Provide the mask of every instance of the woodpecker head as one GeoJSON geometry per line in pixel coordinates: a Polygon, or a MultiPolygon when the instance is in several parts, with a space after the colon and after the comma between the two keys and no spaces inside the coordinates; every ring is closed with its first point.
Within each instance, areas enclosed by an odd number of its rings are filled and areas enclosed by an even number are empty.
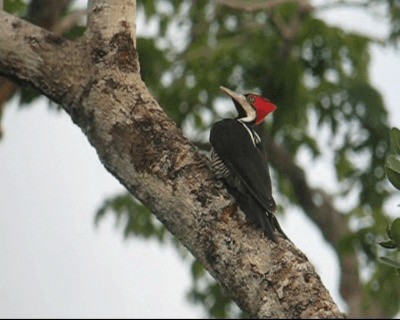
{"type": "Polygon", "coordinates": [[[220,85],[220,89],[232,99],[238,112],[238,117],[237,119],[250,124],[259,124],[265,119],[267,115],[275,111],[277,107],[267,99],[255,94],[250,93],[242,95],[243,94],[238,94],[220,85]]]}

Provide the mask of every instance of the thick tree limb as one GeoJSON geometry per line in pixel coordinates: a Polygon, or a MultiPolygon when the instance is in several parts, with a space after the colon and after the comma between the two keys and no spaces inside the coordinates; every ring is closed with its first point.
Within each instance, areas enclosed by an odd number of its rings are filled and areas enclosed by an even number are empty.
{"type": "MultiPolygon", "coordinates": [[[[319,189],[312,189],[308,185],[304,171],[298,166],[295,163],[292,156],[285,150],[276,144],[270,139],[264,139],[266,148],[269,154],[274,154],[274,158],[269,159],[277,170],[282,172],[287,176],[291,183],[300,205],[304,211],[318,227],[321,231],[326,241],[333,246],[337,253],[341,270],[340,277],[340,293],[347,303],[349,311],[349,316],[353,318],[362,318],[366,316],[363,304],[363,285],[360,279],[359,271],[360,265],[354,248],[347,248],[346,254],[339,254],[340,241],[351,233],[347,220],[346,215],[335,208],[330,197],[326,193],[319,189]]],[[[387,312],[377,303],[372,302],[368,307],[368,318],[387,318],[387,312]]]]}
{"type": "MultiPolygon", "coordinates": [[[[263,130],[263,139],[267,154],[275,155],[269,159],[272,165],[279,171],[284,173],[289,179],[300,205],[307,214],[318,226],[327,242],[337,249],[340,240],[350,233],[345,216],[336,210],[327,195],[318,190],[311,189],[307,183],[304,171],[295,163],[293,158],[286,150],[274,143],[270,136],[263,130]]],[[[358,262],[355,253],[346,257],[338,256],[342,268],[340,286],[342,295],[349,304],[349,309],[358,315],[362,290],[358,275],[358,262]]]]}
{"type": "MultiPolygon", "coordinates": [[[[57,23],[63,12],[65,11],[71,0],[63,0],[59,1],[49,0],[32,0],[28,8],[26,19],[35,24],[48,30],[52,30],[59,35],[67,30],[64,30],[72,24],[67,25],[63,22],[62,26],[57,23]],[[54,30],[56,26],[58,30],[54,30]]],[[[5,106],[5,102],[9,100],[14,94],[17,91],[18,87],[14,82],[4,77],[0,77],[0,139],[2,136],[1,122],[3,110],[5,106]]],[[[0,4],[0,10],[4,7],[0,4]]]]}
{"type": "MultiPolygon", "coordinates": [[[[312,221],[317,225],[326,241],[331,244],[337,253],[341,269],[340,280],[340,291],[342,296],[348,304],[349,310],[349,316],[359,318],[365,317],[365,313],[363,310],[363,286],[360,280],[359,273],[359,264],[355,250],[352,248],[347,248],[347,254],[339,254],[340,241],[352,232],[349,227],[346,215],[335,208],[330,197],[326,193],[319,189],[312,189],[307,182],[305,172],[295,162],[292,156],[283,148],[275,143],[265,130],[262,130],[262,136],[266,153],[275,155],[268,160],[276,169],[287,177],[290,181],[300,206],[312,221]]],[[[386,312],[377,304],[369,306],[369,317],[382,318],[386,318],[386,312]]]]}
{"type": "Polygon", "coordinates": [[[80,41],[71,42],[0,11],[0,23],[4,31],[0,34],[0,72],[19,81],[30,83],[56,102],[61,104],[75,122],[83,131],[97,152],[103,164],[128,190],[149,207],[166,226],[205,266],[210,273],[218,280],[243,310],[258,318],[343,318],[309,261],[292,243],[279,237],[279,243],[270,242],[259,230],[247,224],[243,216],[222,184],[214,179],[208,167],[208,160],[201,156],[172,121],[166,115],[147,89],[140,77],[137,51],[135,47],[135,1],[110,1],[101,0],[89,2],[88,31],[80,41]]]}

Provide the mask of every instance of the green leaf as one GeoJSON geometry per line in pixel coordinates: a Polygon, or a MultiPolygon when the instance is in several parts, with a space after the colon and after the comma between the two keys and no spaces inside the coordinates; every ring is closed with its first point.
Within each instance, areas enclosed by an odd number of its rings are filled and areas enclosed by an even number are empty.
{"type": "Polygon", "coordinates": [[[86,28],[85,26],[75,25],[74,27],[70,29],[65,33],[64,32],[64,37],[65,37],[72,40],[76,39],[82,36],[83,35],[86,28]]]}
{"type": "Polygon", "coordinates": [[[391,259],[384,257],[380,257],[381,262],[392,267],[399,268],[400,268],[400,262],[395,261],[391,259]]]}
{"type": "Polygon", "coordinates": [[[394,187],[400,190],[400,162],[394,155],[390,155],[387,159],[385,169],[388,178],[394,187]]]}
{"type": "Polygon", "coordinates": [[[21,88],[20,93],[19,100],[20,106],[26,106],[30,104],[33,101],[41,96],[40,92],[36,89],[30,86],[26,86],[21,88]]]}
{"type": "Polygon", "coordinates": [[[4,9],[6,12],[14,14],[20,16],[24,16],[26,13],[27,9],[27,5],[25,1],[21,0],[5,0],[4,5],[4,9]]]}
{"type": "Polygon", "coordinates": [[[388,241],[380,242],[378,244],[383,247],[387,249],[393,249],[397,248],[396,244],[391,240],[388,241]]]}
{"type": "Polygon", "coordinates": [[[112,198],[106,199],[102,205],[98,210],[95,219],[96,225],[108,213],[113,213],[116,218],[116,223],[119,225],[123,225],[124,234],[126,238],[133,235],[145,238],[155,238],[160,241],[164,239],[166,232],[164,225],[157,221],[151,213],[149,209],[144,206],[137,200],[128,193],[123,193],[112,198]]]}
{"type": "Polygon", "coordinates": [[[397,128],[393,127],[390,132],[390,148],[392,153],[395,154],[400,155],[400,130],[397,128]]]}
{"type": "Polygon", "coordinates": [[[389,180],[395,188],[399,189],[400,191],[400,176],[399,172],[395,171],[389,167],[387,165],[385,168],[387,176],[389,180]]]}
{"type": "Polygon", "coordinates": [[[387,158],[386,165],[390,167],[397,172],[400,173],[400,161],[397,157],[393,155],[389,155],[387,158]]]}
{"type": "Polygon", "coordinates": [[[197,260],[194,260],[191,267],[191,272],[194,279],[199,279],[205,274],[205,270],[202,264],[197,260]]]}
{"type": "Polygon", "coordinates": [[[391,232],[391,230],[390,225],[387,225],[386,228],[386,233],[389,238],[392,239],[391,232]]]}
{"type": "Polygon", "coordinates": [[[391,226],[391,238],[397,246],[399,249],[400,247],[400,218],[398,218],[394,220],[391,226]]]}

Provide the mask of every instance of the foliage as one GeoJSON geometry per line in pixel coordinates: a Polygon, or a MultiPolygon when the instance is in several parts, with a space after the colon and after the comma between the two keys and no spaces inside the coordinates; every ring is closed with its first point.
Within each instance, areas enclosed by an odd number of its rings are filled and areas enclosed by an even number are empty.
{"type": "MultiPolygon", "coordinates": [[[[274,140],[292,154],[294,159],[301,151],[308,150],[317,161],[329,152],[335,156],[333,164],[340,192],[335,198],[340,199],[354,192],[358,194],[357,203],[345,212],[350,221],[371,221],[366,225],[355,223],[357,227],[353,236],[345,243],[367,258],[368,267],[373,271],[365,284],[364,297],[367,315],[369,301],[375,301],[377,293],[382,291],[383,283],[391,282],[393,274],[383,271],[384,267],[376,262],[376,235],[385,228],[386,219],[383,204],[390,194],[382,168],[389,142],[385,133],[388,129],[387,112],[380,94],[369,81],[369,48],[373,39],[326,24],[310,12],[300,14],[294,3],[288,3],[280,6],[272,12],[261,11],[249,12],[216,5],[210,1],[191,3],[184,1],[176,1],[159,4],[142,4],[147,20],[159,24],[157,35],[151,38],[156,52],[161,49],[167,60],[157,78],[144,77],[163,107],[176,122],[182,126],[188,136],[194,141],[204,145],[207,141],[209,127],[217,118],[234,115],[233,110],[223,109],[218,89],[220,84],[241,91],[256,91],[268,97],[279,106],[272,123],[267,123],[274,140]],[[299,26],[292,38],[284,38],[282,31],[282,19],[290,27],[290,21],[299,20],[299,26]],[[326,146],[312,133],[319,131],[326,132],[326,146]],[[177,33],[176,24],[182,30],[171,44],[169,34],[177,33]]],[[[388,310],[388,316],[396,313],[400,302],[388,298],[396,286],[391,284],[380,302],[383,309],[388,310]]],[[[281,186],[287,185],[285,173],[274,172],[278,179],[275,190],[288,203],[298,203],[292,192],[282,192],[281,186]]],[[[140,54],[140,61],[154,61],[149,54],[140,54]]],[[[339,254],[346,254],[349,249],[344,245],[337,248],[339,254]]]]}
{"type": "MultiPolygon", "coordinates": [[[[380,246],[387,249],[395,249],[400,250],[400,218],[396,218],[392,223],[391,225],[387,227],[387,229],[386,233],[389,240],[385,241],[379,243],[380,246]]],[[[386,257],[381,257],[381,261],[391,266],[397,268],[400,272],[400,262],[398,262],[390,258],[386,257]]]]}
{"type": "Polygon", "coordinates": [[[396,0],[387,0],[388,4],[388,15],[390,19],[391,22],[390,37],[391,42],[397,45],[400,37],[400,6],[398,1],[396,0]]]}
{"type": "Polygon", "coordinates": [[[110,211],[114,213],[116,217],[116,221],[117,225],[124,224],[124,235],[127,237],[134,235],[142,237],[146,239],[151,237],[155,238],[161,242],[165,240],[166,234],[166,230],[161,223],[157,221],[147,208],[143,206],[140,202],[128,194],[122,194],[124,195],[119,195],[111,199],[106,199],[97,211],[95,220],[96,224],[104,217],[106,213],[110,211]]]}
{"type": "MultiPolygon", "coordinates": [[[[393,191],[387,187],[385,172],[394,186],[400,187],[400,162],[394,155],[389,157],[383,170],[389,142],[385,133],[389,130],[387,112],[380,93],[369,80],[370,47],[375,39],[333,26],[320,19],[315,11],[304,8],[292,1],[264,10],[243,10],[220,4],[215,1],[163,0],[138,1],[138,10],[144,18],[144,29],[140,29],[137,44],[143,79],[163,108],[193,142],[208,149],[208,132],[212,123],[222,117],[235,116],[234,110],[220,94],[219,85],[243,92],[254,91],[265,95],[278,106],[273,122],[265,124],[273,139],[295,159],[303,152],[309,152],[314,162],[331,156],[339,192],[331,195],[336,200],[342,200],[351,194],[356,194],[356,201],[343,212],[354,227],[354,233],[345,238],[335,249],[339,256],[355,251],[366,260],[364,267],[369,271],[364,283],[364,315],[368,314],[371,302],[378,303],[387,318],[399,312],[398,285],[394,280],[393,268],[376,262],[376,245],[378,235],[384,232],[387,220],[383,205],[393,191]]],[[[156,239],[161,243],[168,242],[177,247],[184,257],[188,254],[143,205],[131,196],[124,194],[106,200],[97,213],[96,222],[107,213],[115,214],[118,224],[123,224],[124,235],[156,239]]],[[[191,259],[193,287],[188,296],[192,301],[204,304],[211,317],[243,317],[222,290],[207,274],[199,262],[191,259]]],[[[383,42],[397,45],[400,33],[400,8],[397,0],[363,1],[363,10],[370,10],[375,5],[383,6],[386,18],[390,21],[390,32],[383,42]]],[[[283,202],[301,207],[287,181],[287,173],[271,168],[275,178],[274,191],[283,202]]],[[[5,0],[5,9],[24,16],[24,1],[5,0]]],[[[390,239],[385,246],[398,245],[398,223],[395,219],[387,234],[390,239]]],[[[390,143],[398,155],[400,146],[397,133],[390,143]]],[[[21,102],[28,102],[36,97],[36,93],[32,95],[21,95],[21,102]]],[[[74,38],[83,32],[83,27],[79,26],[69,37],[74,38]]]]}
{"type": "MultiPolygon", "coordinates": [[[[316,160],[324,156],[324,148],[328,147],[334,155],[334,166],[340,191],[336,198],[344,197],[355,190],[358,194],[358,202],[345,213],[354,221],[371,218],[371,224],[360,226],[346,244],[366,256],[369,266],[374,270],[366,283],[364,291],[366,306],[382,288],[377,279],[384,283],[393,275],[383,271],[382,266],[376,263],[375,241],[376,231],[384,228],[386,220],[382,206],[390,193],[384,186],[385,176],[382,168],[389,142],[385,134],[388,128],[387,113],[380,94],[371,84],[368,77],[370,38],[329,25],[309,12],[300,16],[295,4],[285,4],[271,12],[259,11],[247,12],[205,1],[192,3],[186,1],[158,2],[147,1],[141,4],[147,22],[159,25],[154,36],[148,36],[142,40],[145,46],[138,45],[140,61],[144,67],[142,76],[168,114],[181,126],[192,140],[200,145],[207,145],[209,127],[218,118],[234,115],[233,110],[223,109],[218,87],[222,85],[242,91],[256,91],[267,96],[279,106],[273,122],[268,124],[275,140],[295,157],[302,150],[308,150],[316,160]],[[284,21],[300,19],[300,25],[293,38],[285,39],[275,18],[278,14],[284,21]],[[312,133],[319,130],[327,131],[328,146],[324,146],[312,133]],[[155,66],[148,65],[155,61],[155,66]]],[[[191,297],[204,304],[214,286],[210,284],[200,292],[192,293],[191,297]]],[[[284,173],[276,172],[278,179],[275,192],[283,192],[279,187],[286,184],[284,173]]],[[[279,196],[292,204],[297,202],[292,192],[284,192],[279,196]]],[[[399,301],[392,301],[389,314],[394,314],[399,308],[399,301]]],[[[229,314],[215,313],[209,306],[210,316],[221,317],[229,314]]],[[[348,247],[340,246],[337,254],[345,254],[348,247]]],[[[219,305],[219,311],[228,309],[219,305]]]]}
{"type": "MultiPolygon", "coordinates": [[[[400,190],[400,162],[398,158],[400,154],[400,130],[396,128],[391,128],[390,138],[391,154],[387,157],[386,162],[385,168],[387,176],[389,180],[396,189],[400,190]]],[[[389,240],[379,242],[379,245],[384,248],[398,251],[389,256],[391,257],[385,256],[380,257],[381,262],[386,264],[397,269],[400,276],[400,218],[396,218],[389,227],[387,225],[386,233],[389,240]],[[397,256],[397,260],[395,259],[397,256]]]]}
{"type": "Polygon", "coordinates": [[[211,315],[218,318],[224,317],[228,314],[236,318],[242,318],[246,315],[234,305],[223,290],[206,272],[202,264],[188,255],[188,251],[177,241],[155,217],[149,210],[128,193],[122,195],[118,195],[110,199],[106,199],[96,213],[96,223],[103,219],[107,213],[113,213],[116,217],[116,225],[123,227],[126,238],[133,236],[146,239],[156,239],[162,244],[169,243],[175,247],[183,258],[189,260],[191,267],[191,272],[193,279],[193,286],[188,293],[188,300],[204,305],[211,315]]]}
{"type": "MultiPolygon", "coordinates": [[[[34,14],[40,14],[40,10],[44,10],[47,4],[41,4],[40,1],[36,1],[36,3],[22,0],[4,0],[4,10],[15,15],[23,17],[27,20],[33,23],[41,22],[35,20],[39,19],[34,14]],[[36,4],[38,8],[35,7],[36,4]]],[[[36,89],[32,87],[28,86],[23,86],[18,88],[19,104],[22,107],[27,107],[37,98],[42,94],[36,89]]],[[[81,36],[85,30],[85,26],[80,25],[76,25],[66,30],[63,36],[69,39],[75,39],[81,36]]],[[[61,110],[57,105],[49,101],[49,107],[54,108],[61,110]]],[[[67,11],[62,13],[61,18],[63,18],[72,12],[67,11]]],[[[44,24],[48,23],[48,21],[44,21],[44,24]]],[[[46,13],[49,14],[50,10],[46,13]]],[[[0,105],[2,102],[0,100],[0,105]]]]}
{"type": "Polygon", "coordinates": [[[400,155],[400,130],[396,128],[392,128],[390,137],[391,147],[391,154],[387,157],[386,161],[385,170],[388,178],[394,187],[400,190],[400,161],[398,158],[400,155]]]}
{"type": "Polygon", "coordinates": [[[26,14],[27,10],[27,6],[26,1],[20,0],[5,0],[4,3],[4,9],[5,11],[19,16],[23,16],[26,14]]]}

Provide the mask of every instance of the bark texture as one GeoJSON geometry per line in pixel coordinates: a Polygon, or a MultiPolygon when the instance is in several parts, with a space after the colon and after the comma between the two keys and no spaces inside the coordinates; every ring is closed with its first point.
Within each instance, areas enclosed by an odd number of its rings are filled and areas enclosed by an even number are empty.
{"type": "MultiPolygon", "coordinates": [[[[71,25],[66,25],[63,19],[62,21],[62,25],[59,25],[59,20],[63,12],[65,11],[71,0],[62,0],[58,1],[48,0],[32,0],[29,5],[26,17],[27,20],[41,27],[59,34],[71,28],[71,25]]],[[[1,122],[3,110],[5,106],[5,102],[12,97],[19,87],[14,82],[7,78],[0,76],[0,139],[2,136],[1,122]]],[[[0,10],[4,7],[0,4],[0,10]]]]}
{"type": "Polygon", "coordinates": [[[104,165],[130,192],[149,207],[158,218],[199,259],[242,309],[257,318],[344,318],[308,260],[290,241],[278,237],[278,243],[270,242],[260,231],[249,225],[222,183],[214,179],[209,168],[209,162],[183,135],[181,131],[167,116],[147,89],[140,77],[139,60],[135,44],[135,30],[136,2],[131,0],[120,1],[92,0],[89,4],[88,30],[80,40],[72,42],[4,12],[0,12],[0,73],[22,83],[29,83],[62,106],[87,137],[104,165]]]}

